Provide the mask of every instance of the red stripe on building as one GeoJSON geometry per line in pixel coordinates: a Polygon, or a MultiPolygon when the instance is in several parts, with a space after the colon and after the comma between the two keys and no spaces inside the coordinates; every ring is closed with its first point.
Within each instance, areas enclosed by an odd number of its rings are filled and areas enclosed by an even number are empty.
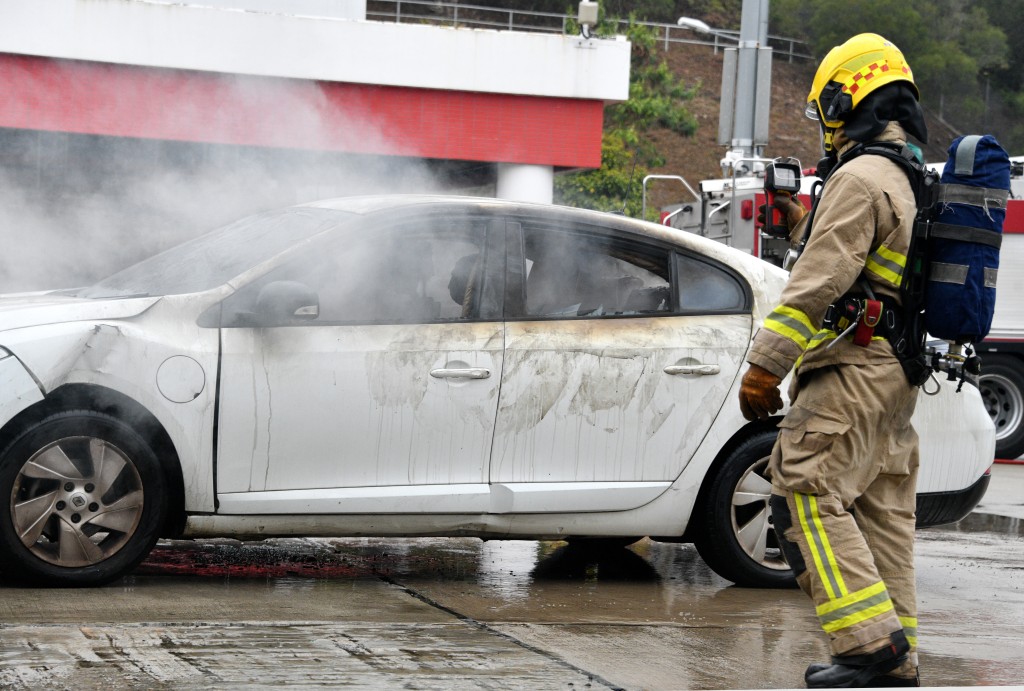
{"type": "Polygon", "coordinates": [[[1011,199],[1007,203],[1006,215],[1004,221],[1003,232],[1013,234],[1024,234],[1024,200],[1018,200],[1011,199]]]}
{"type": "Polygon", "coordinates": [[[51,59],[0,53],[0,127],[131,137],[432,158],[550,165],[560,167],[599,167],[604,103],[592,100],[437,90],[238,75],[51,59]]]}

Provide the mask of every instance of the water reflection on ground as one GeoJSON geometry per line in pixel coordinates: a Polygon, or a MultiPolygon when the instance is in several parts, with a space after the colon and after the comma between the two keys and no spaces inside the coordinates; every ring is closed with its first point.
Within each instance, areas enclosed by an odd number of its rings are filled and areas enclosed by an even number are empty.
{"type": "Polygon", "coordinates": [[[162,541],[136,571],[139,576],[184,575],[197,578],[291,578],[302,577],[319,579],[377,577],[471,581],[508,597],[522,596],[532,581],[580,581],[588,583],[603,581],[653,582],[681,580],[692,584],[722,586],[728,584],[709,571],[692,547],[641,540],[630,547],[600,542],[575,543],[525,540],[480,540],[471,538],[368,539],[326,539],[285,538],[248,542],[227,539],[162,541]]]}

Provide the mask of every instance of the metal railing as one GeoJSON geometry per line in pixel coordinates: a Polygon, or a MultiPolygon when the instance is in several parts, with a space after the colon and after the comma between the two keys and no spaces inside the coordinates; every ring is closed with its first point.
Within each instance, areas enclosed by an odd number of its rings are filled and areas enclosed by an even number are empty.
{"type": "MultiPolygon", "coordinates": [[[[366,15],[367,20],[403,23],[425,23],[445,26],[533,32],[566,33],[570,22],[576,19],[572,15],[518,10],[430,0],[367,0],[366,15]]],[[[701,45],[711,47],[717,52],[721,48],[735,47],[739,40],[739,31],[717,30],[706,38],[694,38],[694,30],[673,24],[639,21],[635,23],[653,29],[665,51],[673,44],[701,45]]],[[[769,36],[768,41],[776,56],[790,61],[812,59],[807,47],[803,42],[787,37],[769,36]]],[[[614,20],[621,26],[628,26],[628,20],[614,20]]]]}
{"type": "Polygon", "coordinates": [[[436,2],[432,0],[368,0],[365,17],[369,20],[405,23],[425,23],[456,27],[478,28],[517,31],[527,31],[557,33],[565,33],[570,17],[564,14],[516,10],[473,5],[456,2],[436,2]]]}

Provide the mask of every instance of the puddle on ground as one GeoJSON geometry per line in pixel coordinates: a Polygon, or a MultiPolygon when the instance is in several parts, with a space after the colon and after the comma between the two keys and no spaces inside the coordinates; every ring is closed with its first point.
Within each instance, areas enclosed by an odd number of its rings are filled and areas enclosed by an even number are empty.
{"type": "Polygon", "coordinates": [[[956,524],[936,527],[935,530],[946,530],[956,532],[967,532],[971,533],[982,532],[991,532],[1005,535],[1018,536],[1024,536],[1024,519],[991,514],[974,512],[969,515],[956,524]]]}

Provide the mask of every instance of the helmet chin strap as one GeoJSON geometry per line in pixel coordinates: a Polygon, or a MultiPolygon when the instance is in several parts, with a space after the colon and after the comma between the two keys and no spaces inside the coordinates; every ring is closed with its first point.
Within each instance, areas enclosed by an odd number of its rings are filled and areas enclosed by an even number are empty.
{"type": "Polygon", "coordinates": [[[827,127],[824,122],[820,122],[821,130],[821,138],[820,138],[823,155],[828,156],[834,156],[836,152],[835,151],[833,141],[834,133],[834,129],[827,127]]]}

